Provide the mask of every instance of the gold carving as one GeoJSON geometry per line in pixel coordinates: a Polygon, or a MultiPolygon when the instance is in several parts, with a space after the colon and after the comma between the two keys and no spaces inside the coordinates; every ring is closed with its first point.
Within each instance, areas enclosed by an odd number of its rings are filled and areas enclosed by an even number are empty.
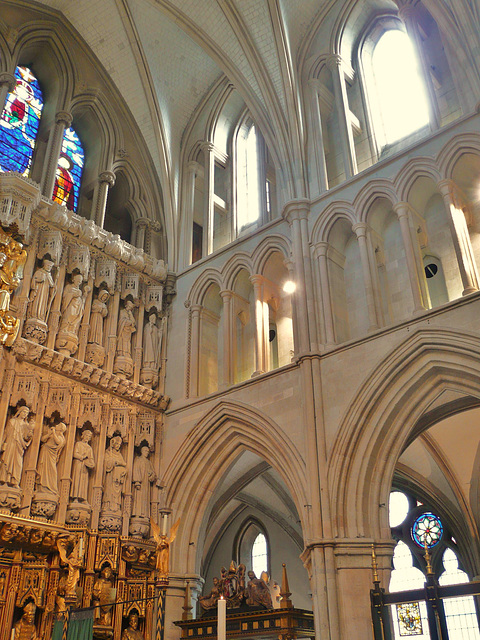
{"type": "Polygon", "coordinates": [[[12,235],[4,230],[0,230],[0,343],[8,347],[12,346],[18,334],[20,321],[10,313],[10,302],[12,294],[19,285],[23,277],[23,271],[27,256],[22,244],[13,239],[12,235]]]}

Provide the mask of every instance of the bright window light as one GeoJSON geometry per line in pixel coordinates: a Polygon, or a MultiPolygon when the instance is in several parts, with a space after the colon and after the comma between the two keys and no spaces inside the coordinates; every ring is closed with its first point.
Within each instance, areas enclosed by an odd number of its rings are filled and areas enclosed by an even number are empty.
{"type": "Polygon", "coordinates": [[[379,40],[373,52],[372,59],[372,65],[374,80],[376,88],[378,110],[383,124],[383,131],[386,144],[390,144],[420,129],[429,123],[428,101],[423,80],[419,68],[414,49],[408,37],[404,32],[397,30],[387,30],[379,40]]]}
{"type": "Polygon", "coordinates": [[[238,137],[237,149],[238,163],[237,214],[239,230],[257,221],[260,215],[259,202],[259,184],[256,127],[252,125],[245,136],[240,133],[238,137]]]}
{"type": "Polygon", "coordinates": [[[285,282],[283,286],[283,289],[285,293],[290,294],[294,292],[296,288],[296,286],[295,282],[289,280],[285,282]]]}
{"type": "Polygon", "coordinates": [[[259,579],[263,571],[267,572],[268,567],[267,564],[267,546],[266,537],[261,533],[259,533],[256,538],[252,546],[252,569],[257,577],[259,579]]]}

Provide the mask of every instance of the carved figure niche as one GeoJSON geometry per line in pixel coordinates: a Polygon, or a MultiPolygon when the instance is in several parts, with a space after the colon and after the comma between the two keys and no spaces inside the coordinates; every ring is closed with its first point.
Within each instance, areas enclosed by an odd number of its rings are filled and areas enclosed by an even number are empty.
{"type": "Polygon", "coordinates": [[[130,524],[129,531],[132,536],[148,537],[150,528],[151,502],[151,486],[157,479],[151,460],[149,459],[150,449],[147,442],[143,441],[140,446],[139,450],[139,454],[135,456],[133,465],[132,484],[132,516],[130,520],[130,524]]]}
{"type": "Polygon", "coordinates": [[[18,405],[16,409],[12,410],[10,415],[7,419],[3,435],[0,441],[0,507],[14,510],[20,507],[22,492],[20,485],[23,469],[24,455],[32,441],[34,429],[33,417],[29,419],[30,413],[29,407],[25,405],[18,405]]]}
{"type": "Polygon", "coordinates": [[[27,310],[27,318],[24,327],[23,335],[28,339],[39,344],[44,344],[46,340],[48,332],[48,322],[53,300],[56,292],[57,284],[55,264],[51,256],[47,252],[34,272],[31,279],[27,310]]]}
{"type": "MultiPolygon", "coordinates": [[[[93,434],[91,428],[85,428],[80,434],[74,446],[73,453],[71,476],[70,497],[70,502],[67,509],[66,520],[68,524],[79,524],[83,525],[89,523],[92,508],[89,502],[89,483],[92,472],[96,465],[95,461],[94,452],[91,445],[93,434]]],[[[86,426],[91,425],[87,421],[86,426]]]]}
{"type": "Polygon", "coordinates": [[[61,453],[66,443],[66,435],[67,426],[60,418],[58,411],[54,413],[48,422],[44,427],[40,442],[40,447],[36,469],[36,473],[35,492],[33,498],[31,510],[32,515],[40,516],[50,518],[54,515],[59,501],[58,472],[58,465],[61,453]]]}
{"type": "Polygon", "coordinates": [[[100,287],[92,303],[89,327],[88,340],[86,351],[86,361],[98,367],[102,367],[104,363],[105,359],[104,332],[104,321],[108,314],[108,310],[107,303],[111,295],[105,285],[100,287]]]}
{"type": "Polygon", "coordinates": [[[114,364],[113,372],[121,377],[127,378],[131,378],[133,374],[134,366],[132,355],[132,336],[136,331],[136,321],[133,312],[135,306],[133,300],[127,296],[124,306],[120,311],[117,328],[117,337],[116,354],[114,364]]]}
{"type": "Polygon", "coordinates": [[[105,452],[104,464],[102,508],[99,523],[99,530],[115,533],[121,531],[122,519],[122,513],[121,509],[125,480],[127,472],[126,468],[127,464],[121,452],[122,442],[122,437],[119,435],[114,435],[110,440],[109,444],[105,452]]]}
{"type": "Polygon", "coordinates": [[[141,377],[141,383],[149,388],[156,388],[158,384],[158,375],[161,364],[161,360],[162,344],[166,321],[166,317],[157,318],[157,314],[154,309],[148,316],[148,320],[143,331],[143,351],[141,377]]]}
{"type": "Polygon", "coordinates": [[[106,563],[102,568],[100,574],[96,579],[92,590],[93,602],[96,607],[94,615],[94,637],[110,637],[113,633],[112,619],[113,613],[113,603],[115,602],[116,590],[114,587],[114,580],[112,568],[106,563]],[[96,630],[95,627],[103,627],[99,630],[96,630]]]}
{"type": "Polygon", "coordinates": [[[55,345],[59,352],[67,356],[72,356],[77,350],[79,341],[78,334],[85,306],[86,298],[91,289],[89,284],[85,284],[82,289],[83,276],[78,270],[74,270],[70,281],[64,288],[61,306],[61,316],[59,329],[55,345]]]}

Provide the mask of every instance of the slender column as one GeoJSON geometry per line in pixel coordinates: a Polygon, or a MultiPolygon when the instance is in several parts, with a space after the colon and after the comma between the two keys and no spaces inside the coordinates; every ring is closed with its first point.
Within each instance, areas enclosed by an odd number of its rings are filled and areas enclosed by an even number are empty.
{"type": "Polygon", "coordinates": [[[192,305],[191,310],[191,343],[190,366],[190,397],[197,397],[199,390],[199,373],[200,351],[200,316],[202,308],[201,305],[192,305]]]}
{"type": "Polygon", "coordinates": [[[443,180],[438,184],[438,188],[444,200],[445,206],[449,215],[449,221],[453,243],[464,289],[462,295],[467,295],[478,290],[479,286],[476,266],[465,215],[460,205],[457,201],[456,187],[452,180],[443,180]]]}
{"type": "Polygon", "coordinates": [[[268,222],[266,196],[266,153],[265,142],[261,133],[257,128],[256,142],[257,140],[257,156],[258,178],[258,193],[260,217],[259,224],[262,225],[268,222]]]}
{"type": "Polygon", "coordinates": [[[413,45],[422,68],[422,76],[426,85],[428,96],[428,103],[430,126],[432,132],[441,126],[441,117],[435,89],[432,79],[430,65],[425,52],[420,34],[416,17],[416,8],[411,4],[404,4],[399,7],[398,14],[404,23],[408,34],[413,45]]]}
{"type": "Polygon", "coordinates": [[[255,344],[255,371],[252,375],[252,377],[265,372],[264,349],[265,338],[264,333],[263,306],[263,276],[258,275],[254,275],[250,277],[250,279],[253,285],[254,293],[254,298],[255,344]]]}
{"type": "Polygon", "coordinates": [[[146,232],[149,222],[147,218],[141,218],[136,221],[135,226],[136,230],[135,245],[138,248],[145,250],[145,242],[146,232]]]}
{"type": "Polygon", "coordinates": [[[318,349],[318,329],[316,320],[314,290],[314,284],[311,253],[309,239],[308,221],[307,217],[308,211],[305,207],[301,212],[300,223],[301,228],[302,248],[303,260],[305,279],[305,290],[309,327],[310,345],[310,349],[314,351],[318,349]]]}
{"type": "MultiPolygon", "coordinates": [[[[60,495],[57,516],[57,522],[63,524],[65,523],[66,514],[69,501],[72,474],[71,472],[73,460],[72,456],[65,456],[59,490],[60,495]]],[[[78,416],[80,405],[81,394],[79,390],[75,390],[72,395],[72,398],[68,420],[68,428],[66,436],[66,450],[72,452],[75,445],[78,416]]]]}
{"type": "Polygon", "coordinates": [[[232,323],[232,291],[225,290],[220,292],[223,302],[223,383],[222,387],[227,387],[231,385],[233,380],[232,369],[233,338],[232,323]]]}
{"type": "Polygon", "coordinates": [[[16,79],[14,75],[7,72],[2,72],[4,73],[0,73],[0,114],[3,113],[8,93],[13,91],[16,86],[16,79]]]}
{"type": "Polygon", "coordinates": [[[332,73],[334,92],[339,124],[340,141],[344,163],[345,171],[347,179],[351,177],[357,173],[357,166],[353,135],[350,119],[350,114],[345,79],[342,64],[342,60],[339,55],[333,54],[327,59],[327,65],[330,69],[332,73]]]}
{"type": "Polygon", "coordinates": [[[67,251],[64,247],[61,258],[56,283],[56,292],[53,301],[51,311],[48,318],[48,334],[47,341],[45,346],[50,349],[54,349],[56,336],[59,326],[61,314],[61,306],[66,274],[67,251]]]}
{"type": "Polygon", "coordinates": [[[140,377],[142,365],[143,345],[144,318],[145,312],[145,305],[143,300],[141,300],[138,311],[137,324],[137,329],[135,341],[134,354],[134,371],[133,380],[137,385],[140,381],[140,377]]]}
{"type": "MultiPolygon", "coordinates": [[[[292,298],[292,321],[293,327],[294,349],[294,354],[298,354],[299,350],[298,320],[297,315],[296,290],[291,294],[292,298]]],[[[291,282],[295,282],[294,263],[290,260],[285,260],[284,264],[287,269],[289,273],[289,279],[291,282]]]]}
{"type": "Polygon", "coordinates": [[[202,145],[205,160],[204,171],[204,206],[203,229],[203,243],[202,258],[213,252],[214,216],[214,204],[213,200],[214,192],[214,144],[207,142],[202,145]]]}
{"type": "Polygon", "coordinates": [[[73,115],[66,111],[60,111],[56,114],[55,121],[55,125],[51,132],[49,140],[46,161],[44,164],[42,179],[42,193],[46,198],[51,199],[53,194],[56,176],[56,172],[61,151],[65,129],[71,126],[73,119],[73,115]]]}
{"type": "Polygon", "coordinates": [[[329,246],[327,242],[320,242],[315,246],[319,270],[321,292],[324,318],[326,344],[331,345],[335,344],[335,338],[333,312],[331,299],[329,279],[328,275],[327,252],[329,246]]]}
{"type": "Polygon", "coordinates": [[[117,338],[117,331],[118,317],[120,302],[120,284],[118,274],[117,276],[118,280],[116,284],[115,291],[111,305],[109,309],[109,313],[107,321],[108,326],[107,335],[107,360],[106,369],[110,374],[113,370],[113,366],[115,357],[117,338]]]}
{"type": "Polygon", "coordinates": [[[99,174],[98,181],[95,191],[91,217],[99,227],[103,228],[104,224],[108,193],[109,189],[115,185],[115,175],[111,170],[106,170],[99,174]]]}
{"type": "Polygon", "coordinates": [[[379,326],[384,326],[385,322],[382,304],[382,296],[379,277],[376,255],[373,245],[371,235],[367,234],[367,253],[369,260],[371,277],[373,285],[374,296],[377,318],[377,322],[379,326]]]}
{"type": "Polygon", "coordinates": [[[393,209],[397,215],[399,220],[406,259],[409,278],[414,304],[414,314],[421,313],[426,310],[422,298],[418,272],[416,266],[415,251],[410,231],[409,216],[409,207],[408,203],[402,202],[394,204],[393,209]]]}
{"type": "Polygon", "coordinates": [[[312,137],[317,170],[317,175],[319,183],[319,191],[322,193],[328,190],[328,177],[323,136],[322,119],[319,100],[319,81],[316,79],[312,79],[308,82],[311,96],[311,103],[312,137]]]}
{"type": "Polygon", "coordinates": [[[192,263],[192,242],[195,200],[195,189],[196,179],[199,172],[200,166],[196,161],[190,161],[187,166],[187,177],[185,191],[184,216],[183,218],[185,222],[183,232],[185,234],[184,239],[185,254],[183,262],[186,267],[192,263]]]}
{"type": "Polygon", "coordinates": [[[379,328],[377,321],[374,294],[373,284],[371,276],[366,237],[367,227],[366,223],[355,223],[352,228],[356,235],[359,247],[360,256],[362,267],[363,276],[367,306],[369,325],[369,331],[373,331],[379,328]]]}

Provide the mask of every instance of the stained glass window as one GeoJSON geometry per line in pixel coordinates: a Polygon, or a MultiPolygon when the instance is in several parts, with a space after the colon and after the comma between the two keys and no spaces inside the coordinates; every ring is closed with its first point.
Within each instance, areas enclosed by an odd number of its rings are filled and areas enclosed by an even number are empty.
{"type": "Polygon", "coordinates": [[[65,131],[63,139],[61,152],[56,172],[56,176],[52,199],[62,205],[73,211],[77,211],[79,193],[84,163],[84,154],[82,145],[78,136],[73,128],[69,127],[65,131]]]}
{"type": "Polygon", "coordinates": [[[443,526],[439,518],[429,511],[419,516],[414,522],[412,526],[412,538],[420,547],[424,548],[425,544],[430,548],[434,547],[441,540],[443,533],[443,526]]]}
{"type": "Polygon", "coordinates": [[[417,602],[410,602],[412,603],[396,604],[398,626],[399,624],[399,632],[400,636],[416,636],[423,635],[423,629],[419,603],[417,602]]]}
{"type": "Polygon", "coordinates": [[[0,172],[15,171],[25,176],[29,174],[43,106],[43,99],[41,90],[37,80],[31,71],[26,67],[18,66],[15,71],[16,83],[14,90],[7,95],[6,103],[0,119],[0,172]]]}

